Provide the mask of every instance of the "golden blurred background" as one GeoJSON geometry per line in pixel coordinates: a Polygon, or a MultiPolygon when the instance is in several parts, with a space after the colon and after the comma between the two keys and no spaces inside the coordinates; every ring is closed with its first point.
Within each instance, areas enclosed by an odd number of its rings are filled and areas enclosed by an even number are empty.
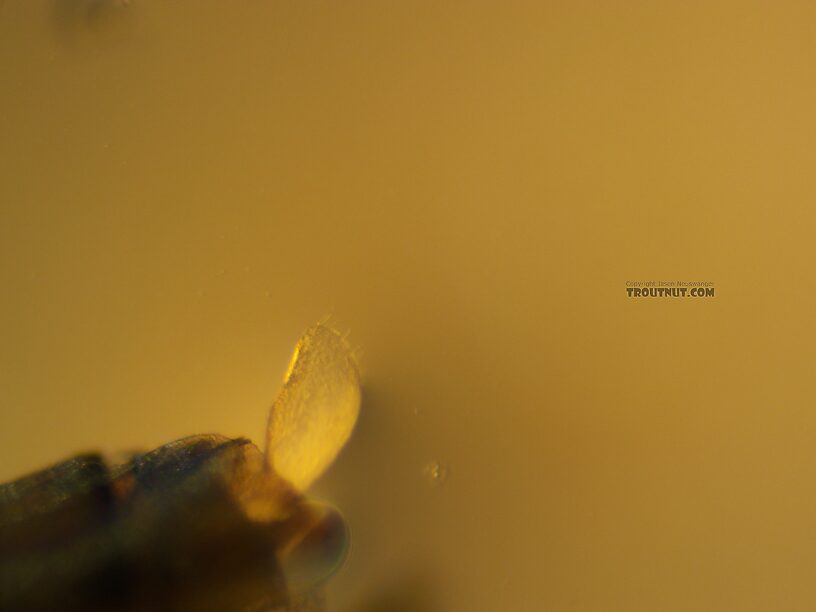
{"type": "Polygon", "coordinates": [[[361,423],[338,462],[314,489],[344,510],[353,531],[353,551],[329,589],[333,610],[365,612],[516,611],[803,611],[816,609],[816,410],[814,406],[816,127],[816,4],[803,1],[532,2],[109,0],[5,0],[0,7],[0,479],[12,478],[81,450],[148,448],[191,433],[216,432],[262,440],[266,414],[295,341],[306,327],[327,314],[362,352],[366,387],[361,423]],[[627,299],[626,280],[698,280],[715,282],[715,299],[627,299]]]}

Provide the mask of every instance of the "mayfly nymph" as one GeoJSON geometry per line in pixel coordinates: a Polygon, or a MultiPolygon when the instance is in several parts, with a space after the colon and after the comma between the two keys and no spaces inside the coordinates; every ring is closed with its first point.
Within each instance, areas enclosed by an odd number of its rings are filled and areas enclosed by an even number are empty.
{"type": "Polygon", "coordinates": [[[247,440],[211,435],[191,436],[132,457],[127,462],[111,466],[97,453],[83,454],[0,487],[0,610],[185,611],[286,611],[322,609],[322,583],[340,566],[348,546],[348,531],[342,516],[332,507],[307,500],[303,493],[330,465],[351,434],[360,406],[360,383],[355,359],[344,338],[325,324],[311,327],[299,340],[282,387],[270,411],[264,452],[247,440]]]}

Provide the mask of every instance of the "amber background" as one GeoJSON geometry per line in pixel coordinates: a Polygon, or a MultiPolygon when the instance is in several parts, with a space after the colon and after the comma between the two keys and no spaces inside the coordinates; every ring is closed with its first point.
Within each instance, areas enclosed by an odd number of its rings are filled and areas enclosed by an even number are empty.
{"type": "Polygon", "coordinates": [[[802,611],[816,609],[816,431],[814,335],[816,10],[812,2],[461,2],[133,0],[125,10],[107,2],[5,0],[0,9],[0,476],[8,479],[80,449],[152,447],[185,434],[212,431],[261,439],[266,412],[296,338],[305,327],[328,313],[362,350],[367,384],[364,414],[351,444],[315,491],[343,507],[355,533],[352,554],[331,588],[337,611],[802,611]],[[714,300],[627,300],[623,282],[635,279],[715,281],[714,300]],[[447,481],[432,487],[422,473],[431,460],[448,466],[447,481]]]}

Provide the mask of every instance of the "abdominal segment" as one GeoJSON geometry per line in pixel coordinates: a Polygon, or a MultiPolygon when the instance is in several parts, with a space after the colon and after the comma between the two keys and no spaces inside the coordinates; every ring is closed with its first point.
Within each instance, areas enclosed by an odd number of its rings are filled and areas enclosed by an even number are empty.
{"type": "Polygon", "coordinates": [[[280,499],[268,501],[270,520],[258,521],[248,516],[241,502],[242,487],[255,486],[263,477],[254,472],[265,464],[261,452],[246,440],[231,440],[218,436],[196,436],[172,443],[118,466],[108,466],[98,454],[82,455],[35,474],[0,487],[0,610],[212,610],[287,609],[290,603],[289,590],[277,557],[291,531],[287,528],[288,514],[299,512],[300,497],[284,484],[266,490],[280,492],[280,499]]]}

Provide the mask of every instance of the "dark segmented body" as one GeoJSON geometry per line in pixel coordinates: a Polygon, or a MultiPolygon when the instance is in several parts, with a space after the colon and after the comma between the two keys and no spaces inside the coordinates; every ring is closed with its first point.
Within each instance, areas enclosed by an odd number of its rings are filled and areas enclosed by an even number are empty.
{"type": "Polygon", "coordinates": [[[257,523],[249,520],[236,501],[230,485],[252,454],[260,454],[256,447],[244,439],[232,440],[219,436],[196,436],[171,443],[120,466],[108,466],[98,454],[82,455],[0,487],[0,610],[181,611],[294,609],[275,552],[287,536],[287,521],[257,523]]]}

